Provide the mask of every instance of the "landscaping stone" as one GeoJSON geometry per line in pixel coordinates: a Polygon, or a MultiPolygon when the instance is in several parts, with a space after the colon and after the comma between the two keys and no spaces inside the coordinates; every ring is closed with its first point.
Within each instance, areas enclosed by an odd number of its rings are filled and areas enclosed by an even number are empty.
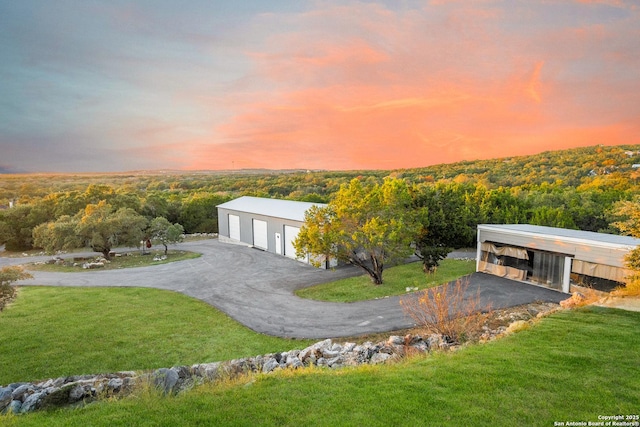
{"type": "Polygon", "coordinates": [[[191,371],[189,367],[183,366],[179,366],[177,367],[173,367],[170,369],[174,371],[178,374],[178,378],[183,381],[187,379],[191,376],[191,371]]]}
{"type": "Polygon", "coordinates": [[[0,387],[0,413],[4,413],[8,411],[11,403],[13,399],[13,393],[16,388],[21,384],[14,384],[16,383],[5,386],[7,387],[0,387]]]}
{"type": "Polygon", "coordinates": [[[90,392],[88,394],[83,385],[78,384],[76,385],[71,387],[69,393],[69,399],[70,403],[74,403],[79,401],[86,397],[90,392]]]}
{"type": "Polygon", "coordinates": [[[8,408],[7,407],[9,413],[18,414],[21,412],[22,402],[18,400],[12,400],[10,404],[8,408]]]}
{"type": "Polygon", "coordinates": [[[280,367],[279,363],[278,362],[275,358],[269,358],[264,364],[262,370],[263,373],[268,373],[274,371],[275,369],[280,367]]]}
{"type": "Polygon", "coordinates": [[[286,362],[286,366],[292,368],[296,369],[304,366],[304,365],[300,359],[296,356],[289,355],[287,358],[286,362]]]}
{"type": "Polygon", "coordinates": [[[323,357],[328,359],[333,358],[339,355],[340,353],[339,351],[327,350],[323,350],[322,353],[323,357]]]}
{"type": "Polygon", "coordinates": [[[372,364],[377,364],[386,362],[388,359],[392,357],[390,354],[386,353],[376,353],[371,357],[370,362],[372,364]]]}
{"type": "Polygon", "coordinates": [[[338,343],[335,343],[331,346],[330,351],[335,351],[339,352],[343,350],[343,349],[342,345],[338,343]]]}
{"type": "Polygon", "coordinates": [[[423,341],[422,341],[411,345],[412,348],[419,352],[423,352],[424,353],[429,351],[429,347],[427,343],[423,341]]]}
{"type": "Polygon", "coordinates": [[[427,339],[427,344],[430,349],[438,349],[444,342],[444,341],[441,335],[435,334],[431,334],[427,339]]]}
{"type": "Polygon", "coordinates": [[[110,393],[114,394],[119,392],[122,388],[125,381],[121,378],[113,378],[111,379],[110,379],[107,385],[107,387],[110,393]]]}
{"type": "Polygon", "coordinates": [[[161,368],[154,371],[154,382],[155,386],[162,390],[165,394],[169,394],[174,392],[177,382],[178,384],[179,377],[178,373],[174,369],[161,368]]]}
{"type": "Polygon", "coordinates": [[[23,396],[30,388],[33,390],[34,385],[30,384],[23,384],[13,390],[12,395],[12,399],[14,400],[18,400],[23,401],[23,396]]]}
{"type": "Polygon", "coordinates": [[[352,352],[356,346],[356,343],[349,342],[343,344],[343,351],[346,353],[352,352]]]}
{"type": "Polygon", "coordinates": [[[396,336],[390,336],[387,342],[388,344],[395,345],[402,345],[406,342],[405,341],[404,337],[396,336]]]}
{"type": "Polygon", "coordinates": [[[45,392],[38,392],[30,395],[23,401],[20,410],[21,413],[30,412],[38,408],[41,400],[43,399],[45,392]]]}
{"type": "Polygon", "coordinates": [[[12,399],[12,391],[13,390],[8,387],[3,387],[5,388],[0,388],[0,410],[4,409],[11,401],[12,399]]]}
{"type": "Polygon", "coordinates": [[[48,389],[47,394],[42,401],[42,407],[52,407],[63,406],[74,402],[69,397],[71,389],[73,388],[73,385],[66,385],[66,386],[59,388],[52,387],[48,389]]]}
{"type": "Polygon", "coordinates": [[[343,359],[341,356],[337,356],[331,359],[328,359],[326,363],[328,367],[333,368],[337,368],[343,366],[342,361],[343,363],[343,359]]]}
{"type": "Polygon", "coordinates": [[[195,365],[192,368],[192,373],[194,376],[202,378],[211,381],[213,381],[218,378],[219,373],[219,369],[220,363],[216,362],[214,363],[210,363],[195,365]]]}
{"type": "Polygon", "coordinates": [[[39,387],[46,388],[51,387],[53,385],[54,381],[53,379],[50,379],[42,383],[38,384],[39,387]]]}

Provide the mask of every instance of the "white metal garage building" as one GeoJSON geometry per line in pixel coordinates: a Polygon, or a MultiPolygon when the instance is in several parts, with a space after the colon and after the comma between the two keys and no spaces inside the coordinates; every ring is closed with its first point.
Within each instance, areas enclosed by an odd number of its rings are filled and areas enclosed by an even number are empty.
{"type": "Polygon", "coordinates": [[[314,203],[244,196],[217,206],[218,212],[219,239],[224,242],[245,244],[263,250],[308,263],[308,259],[297,259],[293,242],[297,236],[304,221],[305,212],[313,206],[327,206],[320,203],[314,203]]]}
{"type": "Polygon", "coordinates": [[[570,292],[572,284],[590,286],[597,290],[608,291],[621,284],[631,272],[625,268],[624,257],[629,251],[640,245],[640,239],[625,236],[523,224],[498,225],[478,224],[476,270],[500,276],[533,283],[565,292],[570,292]]]}

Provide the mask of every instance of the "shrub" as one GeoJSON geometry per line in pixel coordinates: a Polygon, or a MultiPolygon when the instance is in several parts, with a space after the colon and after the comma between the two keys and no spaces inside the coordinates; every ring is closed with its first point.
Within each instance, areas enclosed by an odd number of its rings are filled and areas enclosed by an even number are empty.
{"type": "Polygon", "coordinates": [[[640,274],[637,274],[628,278],[626,284],[614,290],[611,294],[618,296],[640,296],[640,274]]]}
{"type": "Polygon", "coordinates": [[[456,282],[434,288],[427,289],[423,291],[404,298],[400,302],[404,312],[416,322],[418,326],[423,328],[429,333],[442,335],[450,343],[460,343],[468,340],[479,331],[488,314],[479,312],[482,308],[485,312],[490,307],[481,307],[479,290],[473,295],[468,291],[469,281],[458,279],[456,282]]]}
{"type": "Polygon", "coordinates": [[[31,274],[24,271],[22,267],[18,266],[5,266],[0,271],[0,310],[2,310],[7,303],[15,296],[15,289],[11,284],[19,280],[29,279],[32,278],[31,274]]]}
{"type": "Polygon", "coordinates": [[[637,247],[628,253],[625,259],[625,264],[632,272],[631,276],[627,277],[625,285],[614,290],[613,294],[619,296],[640,296],[640,247],[637,247]]]}

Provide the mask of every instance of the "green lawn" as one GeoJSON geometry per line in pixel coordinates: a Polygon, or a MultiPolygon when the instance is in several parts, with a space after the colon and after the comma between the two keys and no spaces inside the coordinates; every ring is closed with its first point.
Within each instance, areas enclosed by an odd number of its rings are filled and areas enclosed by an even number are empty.
{"type": "Polygon", "coordinates": [[[464,260],[444,259],[440,264],[436,272],[432,274],[425,274],[422,270],[422,263],[416,262],[397,266],[385,269],[383,275],[384,283],[380,285],[373,285],[368,275],[364,275],[340,280],[333,282],[297,290],[296,295],[305,298],[325,301],[340,302],[351,302],[379,298],[387,296],[407,294],[406,288],[418,288],[419,290],[447,283],[475,271],[475,260],[464,260]]]}
{"type": "Polygon", "coordinates": [[[200,253],[178,250],[168,250],[166,259],[154,260],[156,255],[160,256],[164,255],[164,250],[160,251],[153,251],[144,255],[136,250],[125,253],[128,255],[114,257],[101,268],[94,270],[83,269],[82,264],[89,261],[92,261],[101,256],[101,254],[96,254],[84,260],[79,259],[76,261],[71,257],[63,264],[59,265],[55,264],[27,264],[29,270],[41,271],[64,272],[81,272],[139,267],[163,264],[189,259],[201,257],[200,253]]]}
{"type": "Polygon", "coordinates": [[[259,376],[236,383],[204,386],[176,397],[161,397],[153,393],[141,393],[138,397],[94,404],[80,409],[65,409],[5,419],[8,425],[41,426],[173,426],[177,425],[274,426],[396,426],[553,426],[555,422],[598,421],[598,415],[637,414],[640,407],[640,382],[637,375],[640,362],[640,340],[636,337],[640,326],[640,313],[598,308],[559,312],[542,320],[535,326],[491,343],[466,347],[456,352],[414,358],[394,365],[355,368],[336,371],[314,369],[259,376]]]}
{"type": "Polygon", "coordinates": [[[18,381],[28,381],[68,375],[148,369],[223,360],[303,347],[311,342],[281,339],[258,334],[239,324],[204,302],[170,291],[136,288],[75,288],[53,287],[21,287],[18,298],[0,314],[0,385],[18,381]]]}

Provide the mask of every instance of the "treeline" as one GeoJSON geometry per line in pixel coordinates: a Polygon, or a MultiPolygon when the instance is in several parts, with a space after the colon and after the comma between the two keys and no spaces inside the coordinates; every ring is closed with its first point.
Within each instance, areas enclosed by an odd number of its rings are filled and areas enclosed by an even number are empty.
{"type": "Polygon", "coordinates": [[[229,200],[229,195],[214,194],[201,191],[173,193],[167,192],[134,192],[125,187],[115,188],[110,185],[91,184],[83,191],[75,191],[58,192],[39,197],[30,197],[26,204],[21,198],[13,207],[0,211],[0,243],[4,243],[7,250],[13,251],[33,249],[34,245],[33,231],[41,224],[52,222],[66,216],[73,217],[90,205],[107,204],[114,212],[126,207],[150,221],[159,217],[165,218],[171,223],[180,223],[187,233],[208,232],[217,232],[217,205],[229,200]]]}
{"type": "Polygon", "coordinates": [[[241,195],[283,198],[303,201],[328,202],[341,186],[355,177],[380,184],[385,176],[401,177],[410,184],[417,204],[428,207],[433,228],[441,226],[442,232],[451,233],[449,241],[456,247],[475,246],[475,226],[479,223],[527,223],[595,231],[616,232],[608,227],[613,220],[612,207],[616,202],[631,199],[640,192],[639,184],[640,172],[640,145],[608,147],[600,146],[541,153],[537,155],[442,165],[423,168],[391,171],[259,171],[146,173],[73,175],[0,175],[0,244],[5,243],[8,250],[27,250],[33,248],[33,231],[38,225],[54,221],[64,216],[73,216],[89,205],[103,201],[115,209],[128,208],[149,219],[164,217],[171,223],[180,223],[187,233],[204,232],[217,232],[217,205],[241,195]]]}

